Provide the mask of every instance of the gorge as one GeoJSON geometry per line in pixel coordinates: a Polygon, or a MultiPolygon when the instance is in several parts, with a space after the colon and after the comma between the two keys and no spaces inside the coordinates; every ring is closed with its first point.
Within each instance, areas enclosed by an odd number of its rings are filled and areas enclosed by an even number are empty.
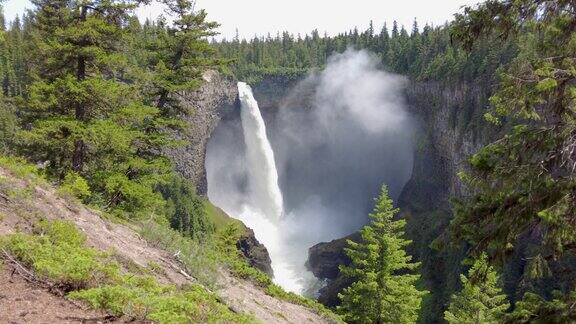
{"type": "MultiPolygon", "coordinates": [[[[407,165],[396,165],[405,174],[396,184],[393,179],[399,174],[387,174],[381,170],[377,172],[385,177],[363,178],[364,196],[355,201],[356,210],[337,211],[332,215],[355,215],[348,220],[354,223],[343,229],[332,222],[314,227],[303,225],[301,229],[311,229],[307,232],[293,233],[299,254],[292,262],[301,266],[307,262],[309,268],[318,278],[307,278],[311,284],[317,279],[328,282],[328,286],[320,291],[320,301],[332,306],[339,302],[336,295],[344,283],[338,276],[338,265],[348,262],[343,250],[342,240],[320,244],[308,253],[308,249],[320,242],[327,242],[349,235],[365,223],[372,199],[381,184],[387,180],[404,216],[410,219],[407,235],[416,242],[409,250],[423,263],[424,280],[436,289],[432,292],[439,297],[430,308],[440,309],[451,291],[456,288],[455,273],[461,269],[459,251],[438,253],[428,257],[429,244],[444,231],[451,217],[448,196],[461,192],[461,184],[456,175],[467,155],[490,138],[491,131],[480,122],[489,93],[486,86],[465,84],[450,86],[437,83],[409,82],[395,76],[399,88],[397,93],[402,103],[401,110],[410,120],[411,131],[403,136],[410,145],[401,147],[380,143],[382,149],[404,154],[407,161],[414,160],[407,165]],[[298,234],[315,238],[304,242],[298,234]],[[330,225],[334,235],[324,231],[330,225]]],[[[220,157],[219,161],[227,161],[220,168],[223,183],[235,183],[230,188],[241,191],[246,189],[247,182],[245,166],[237,159],[245,154],[236,82],[211,71],[205,75],[206,83],[196,92],[190,94],[186,102],[195,102],[195,113],[189,122],[200,135],[187,138],[191,144],[175,151],[173,155],[181,171],[198,184],[207,183],[205,171],[192,173],[188,166],[201,164],[210,169],[211,158],[220,157]],[[231,177],[238,170],[242,170],[239,176],[231,177]],[[223,148],[215,155],[217,146],[223,148]]],[[[294,141],[294,137],[277,138],[287,134],[306,134],[313,124],[309,119],[318,93],[319,74],[310,74],[296,78],[266,77],[252,86],[266,124],[272,148],[281,147],[274,153],[278,162],[280,187],[284,191],[287,210],[298,200],[298,191],[305,195],[319,189],[319,178],[331,183],[328,188],[339,179],[327,179],[325,174],[303,188],[285,181],[288,174],[305,178],[315,173],[314,168],[303,175],[286,167],[286,154],[296,152],[300,161],[310,158],[312,147],[294,141]],[[301,127],[299,129],[281,127],[284,120],[299,122],[288,125],[301,127]]],[[[374,156],[372,152],[362,151],[357,138],[348,138],[349,148],[362,156],[374,156]]],[[[340,198],[331,192],[324,192],[326,198],[337,205],[340,198]]],[[[358,186],[358,181],[345,188],[351,189],[350,200],[358,186]]],[[[318,215],[329,215],[319,208],[309,210],[318,215]]],[[[343,175],[351,170],[342,170],[342,166],[332,166],[343,175]]],[[[347,83],[354,92],[357,79],[347,83]]],[[[383,74],[371,66],[368,70],[377,75],[383,74]]],[[[386,156],[379,155],[376,160],[386,163],[386,156]]],[[[198,185],[198,192],[206,192],[204,185],[198,185]]],[[[283,234],[288,236],[289,227],[282,227],[283,234]]]]}
{"type": "Polygon", "coordinates": [[[291,88],[283,89],[286,93],[282,105],[267,113],[267,128],[273,154],[269,153],[265,130],[259,119],[249,118],[248,108],[257,110],[257,103],[246,95],[247,87],[240,82],[241,122],[233,119],[218,126],[208,144],[206,162],[209,199],[233,217],[239,218],[255,231],[256,236],[270,251],[276,282],[290,291],[314,293],[314,279],[305,267],[308,248],[318,243],[348,235],[366,224],[373,200],[382,184],[389,186],[393,196],[397,197],[410,177],[412,165],[414,125],[406,110],[402,92],[406,82],[402,77],[384,72],[378,68],[377,60],[369,52],[349,50],[332,58],[325,70],[305,77],[291,88]],[[271,184],[275,182],[277,165],[281,195],[271,184]],[[259,207],[264,202],[269,202],[269,206],[259,207]],[[247,204],[257,209],[246,210],[247,204]],[[276,162],[268,160],[276,156],[276,162]]]}
{"type": "Polygon", "coordinates": [[[195,0],[34,0],[27,11],[11,17],[21,0],[0,0],[0,279],[0,322],[77,320],[81,322],[236,323],[569,323],[576,322],[576,3],[572,1],[522,0],[454,0],[431,3],[394,2],[278,4],[262,13],[263,5],[221,3],[207,11],[195,0]],[[235,19],[212,16],[220,11],[239,19],[236,33],[222,30],[235,19]],[[259,31],[251,38],[245,38],[245,24],[256,24],[259,31]],[[164,15],[143,18],[143,11],[161,7],[164,15]],[[298,33],[309,13],[313,25],[309,33],[298,33]],[[298,26],[273,28],[282,19],[298,26]],[[336,29],[323,29],[335,22],[344,24],[336,29]],[[346,20],[363,11],[355,22],[346,20]]]}

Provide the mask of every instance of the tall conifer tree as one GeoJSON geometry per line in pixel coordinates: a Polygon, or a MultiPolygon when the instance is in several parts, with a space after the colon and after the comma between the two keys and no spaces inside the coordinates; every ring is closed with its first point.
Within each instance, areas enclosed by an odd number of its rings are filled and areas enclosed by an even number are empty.
{"type": "Polygon", "coordinates": [[[393,206],[392,200],[389,198],[387,189],[384,185],[380,195],[376,200],[374,211],[369,215],[372,222],[361,230],[361,242],[348,241],[349,246],[345,251],[351,259],[351,266],[341,266],[341,270],[344,275],[354,281],[352,285],[344,290],[339,296],[343,302],[338,308],[345,320],[351,323],[414,323],[418,318],[422,297],[428,292],[419,290],[415,286],[420,275],[412,273],[420,264],[411,262],[412,257],[406,253],[404,249],[411,241],[404,239],[405,220],[393,220],[398,211],[393,206]]]}
{"type": "Polygon", "coordinates": [[[35,81],[30,88],[26,111],[30,127],[21,133],[26,153],[34,160],[41,162],[47,161],[47,173],[57,179],[63,179],[72,172],[86,178],[96,195],[91,198],[111,209],[137,213],[141,211],[152,212],[162,204],[161,196],[154,192],[155,185],[163,181],[170,170],[167,160],[157,155],[158,149],[169,142],[160,130],[160,126],[167,123],[161,119],[157,108],[143,104],[141,96],[135,85],[121,78],[127,60],[122,56],[121,45],[123,32],[130,12],[137,5],[138,1],[92,0],[32,0],[35,6],[36,44],[39,54],[37,59],[35,81]]]}

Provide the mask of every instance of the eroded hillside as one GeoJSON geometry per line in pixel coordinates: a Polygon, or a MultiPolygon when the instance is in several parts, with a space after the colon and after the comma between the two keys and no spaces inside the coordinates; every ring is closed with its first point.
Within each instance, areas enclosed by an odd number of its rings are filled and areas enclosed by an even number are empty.
{"type": "MultiPolygon", "coordinates": [[[[215,280],[213,287],[208,287],[192,275],[198,269],[191,269],[185,260],[188,249],[183,246],[176,252],[161,239],[147,232],[161,229],[145,223],[131,224],[107,219],[105,214],[89,208],[69,198],[32,173],[34,168],[16,164],[12,160],[9,168],[0,166],[0,235],[3,239],[1,283],[0,322],[120,321],[143,320],[155,311],[154,306],[140,313],[134,309],[126,310],[126,304],[121,312],[115,312],[113,307],[106,307],[106,303],[100,303],[101,310],[92,310],[90,305],[94,306],[90,299],[69,299],[70,294],[85,289],[105,289],[109,282],[99,281],[93,277],[76,287],[63,286],[49,273],[42,272],[43,267],[10,250],[11,244],[19,235],[40,242],[45,238],[52,240],[50,232],[37,224],[72,224],[85,239],[85,249],[90,249],[106,255],[101,264],[118,266],[119,276],[134,278],[152,278],[154,285],[163,291],[169,291],[168,295],[163,293],[154,297],[157,303],[172,302],[174,307],[192,310],[183,314],[185,321],[212,321],[235,322],[239,321],[277,323],[324,323],[332,321],[305,307],[285,300],[291,298],[285,293],[285,299],[271,297],[270,286],[266,288],[247,279],[242,279],[222,265],[215,264],[215,280]],[[189,287],[195,287],[196,299],[186,301],[192,304],[183,307],[175,297],[187,293],[189,287]]],[[[205,265],[209,271],[214,265],[205,265]]],[[[170,317],[162,317],[160,323],[170,317]]]]}

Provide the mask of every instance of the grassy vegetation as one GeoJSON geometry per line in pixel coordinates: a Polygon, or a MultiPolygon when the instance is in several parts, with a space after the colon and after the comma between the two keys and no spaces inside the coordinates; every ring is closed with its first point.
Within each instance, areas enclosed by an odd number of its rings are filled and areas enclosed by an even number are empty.
{"type": "Polygon", "coordinates": [[[119,266],[114,262],[107,260],[106,254],[84,246],[85,238],[75,227],[72,223],[61,221],[51,222],[41,221],[36,229],[37,235],[18,233],[0,239],[0,246],[40,276],[58,284],[66,291],[74,290],[105,283],[115,282],[119,277],[119,266]]]}
{"type": "Polygon", "coordinates": [[[243,223],[235,219],[230,217],[223,211],[219,208],[215,206],[210,202],[206,199],[204,202],[204,207],[208,218],[214,225],[216,231],[220,231],[228,225],[231,224],[236,224],[242,228],[244,228],[243,223]]]}
{"type": "MultiPolygon", "coordinates": [[[[341,321],[339,317],[317,302],[285,291],[274,283],[268,275],[248,264],[236,247],[236,243],[246,230],[244,223],[230,217],[205,199],[203,203],[207,217],[214,225],[215,233],[202,241],[188,237],[156,219],[132,225],[148,243],[171,253],[181,262],[186,272],[197,280],[200,285],[194,285],[181,289],[168,285],[161,285],[150,275],[162,270],[160,266],[154,263],[148,264],[144,270],[119,265],[112,254],[85,247],[85,238],[72,223],[60,221],[39,221],[33,235],[18,233],[0,238],[0,247],[7,251],[41,278],[54,283],[72,298],[85,301],[93,307],[106,310],[118,316],[126,316],[136,319],[149,319],[164,322],[216,322],[221,321],[242,322],[254,322],[252,318],[233,313],[205,288],[217,290],[218,267],[224,266],[236,277],[252,281],[270,296],[307,307],[320,315],[337,322],[341,321]]],[[[18,178],[28,181],[28,185],[16,193],[11,179],[0,177],[0,189],[12,195],[22,195],[30,190],[28,197],[33,194],[31,184],[46,182],[37,167],[19,158],[0,156],[0,165],[18,178]]],[[[58,191],[64,198],[75,200],[90,192],[84,180],[71,173],[58,191]]]]}
{"type": "Polygon", "coordinates": [[[212,243],[208,240],[202,242],[183,236],[177,231],[153,221],[142,222],[138,227],[139,234],[151,245],[167,251],[175,256],[183,265],[186,272],[197,280],[203,285],[211,289],[216,289],[217,269],[217,257],[214,250],[211,246],[212,243]]]}
{"type": "Polygon", "coordinates": [[[15,183],[14,179],[0,175],[0,192],[5,194],[9,198],[16,201],[24,201],[28,200],[32,197],[34,186],[47,184],[41,173],[36,166],[30,164],[23,159],[10,156],[4,156],[0,155],[0,167],[6,170],[15,177],[26,181],[24,186],[15,183]]]}
{"type": "Polygon", "coordinates": [[[234,313],[218,301],[218,297],[198,284],[182,288],[158,283],[155,278],[122,271],[119,264],[112,260],[110,255],[85,246],[85,237],[72,223],[63,221],[43,222],[39,223],[34,234],[17,233],[0,238],[0,247],[35,272],[37,276],[54,283],[67,293],[69,298],[85,301],[94,308],[106,310],[117,316],[126,316],[132,319],[147,319],[165,323],[218,322],[251,323],[254,319],[246,315],[234,313]]]}
{"type": "Polygon", "coordinates": [[[22,179],[27,180],[34,182],[44,181],[43,177],[37,167],[27,162],[25,159],[17,157],[0,155],[0,167],[4,168],[10,172],[15,176],[22,179]]]}
{"type": "Polygon", "coordinates": [[[315,313],[328,319],[334,322],[342,322],[341,318],[323,305],[316,301],[291,292],[287,292],[279,286],[275,284],[269,276],[263,272],[255,268],[251,267],[236,248],[235,244],[241,234],[241,230],[237,225],[232,223],[223,228],[217,232],[216,240],[220,259],[229,269],[234,276],[251,281],[264,290],[270,296],[296,304],[304,306],[315,312],[315,313]]]}
{"type": "Polygon", "coordinates": [[[114,285],[109,285],[70,293],[69,297],[87,302],[94,308],[105,309],[118,316],[124,315],[137,319],[149,319],[161,323],[215,323],[219,322],[242,323],[254,323],[254,319],[248,315],[232,313],[224,304],[219,302],[216,295],[207,291],[201,285],[193,285],[180,289],[170,285],[160,285],[152,277],[137,276],[133,277],[125,277],[121,283],[114,285]]]}

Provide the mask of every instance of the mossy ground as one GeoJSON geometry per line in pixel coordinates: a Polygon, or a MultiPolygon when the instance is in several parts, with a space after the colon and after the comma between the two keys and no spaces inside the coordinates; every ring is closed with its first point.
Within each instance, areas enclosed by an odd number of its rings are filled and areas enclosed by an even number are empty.
{"type": "Polygon", "coordinates": [[[17,233],[3,237],[0,242],[1,248],[31,269],[43,280],[50,281],[62,289],[69,298],[85,301],[92,307],[105,310],[116,316],[125,316],[131,319],[148,319],[164,323],[217,322],[249,323],[255,320],[250,316],[235,313],[219,302],[218,297],[198,284],[178,288],[172,285],[161,284],[153,277],[126,272],[110,255],[85,246],[85,237],[72,223],[64,221],[43,221],[38,224],[34,234],[17,233]]]}

